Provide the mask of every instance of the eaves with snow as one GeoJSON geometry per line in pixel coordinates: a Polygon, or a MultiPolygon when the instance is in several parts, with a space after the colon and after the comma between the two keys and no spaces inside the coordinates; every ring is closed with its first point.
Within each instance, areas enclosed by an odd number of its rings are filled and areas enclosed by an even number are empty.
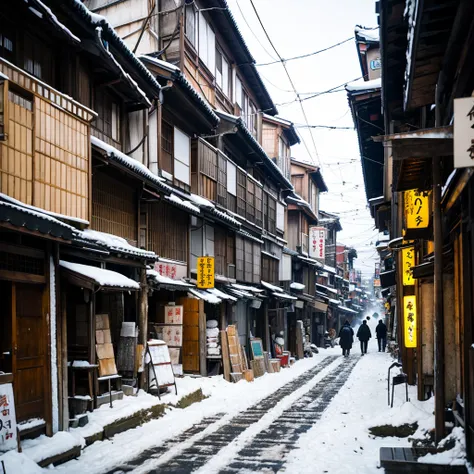
{"type": "Polygon", "coordinates": [[[371,80],[367,81],[356,81],[349,83],[345,86],[346,90],[350,93],[365,92],[372,92],[377,91],[381,89],[381,78],[371,80]]]}

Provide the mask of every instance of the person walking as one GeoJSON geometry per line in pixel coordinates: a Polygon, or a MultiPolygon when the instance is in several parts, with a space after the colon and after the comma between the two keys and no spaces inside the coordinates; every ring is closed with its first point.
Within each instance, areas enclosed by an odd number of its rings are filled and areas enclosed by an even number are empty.
{"type": "Polygon", "coordinates": [[[363,355],[367,353],[368,342],[371,337],[372,337],[370,329],[368,325],[367,324],[367,320],[363,320],[363,323],[359,328],[357,332],[357,336],[360,342],[361,352],[362,356],[363,355]]]}
{"type": "Polygon", "coordinates": [[[342,354],[344,357],[348,357],[350,353],[350,348],[351,350],[354,337],[354,332],[350,325],[349,321],[347,319],[343,326],[340,330],[339,335],[339,343],[342,350],[342,354]]]}
{"type": "Polygon", "coordinates": [[[378,343],[378,351],[381,352],[385,352],[386,348],[387,340],[387,326],[382,322],[384,321],[380,320],[376,328],[376,335],[378,343]]]}

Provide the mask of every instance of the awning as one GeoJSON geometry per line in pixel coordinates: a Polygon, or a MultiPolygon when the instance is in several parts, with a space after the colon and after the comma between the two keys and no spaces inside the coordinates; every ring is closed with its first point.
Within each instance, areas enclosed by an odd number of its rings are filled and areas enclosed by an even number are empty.
{"type": "Polygon", "coordinates": [[[71,226],[49,215],[42,213],[41,209],[30,206],[24,206],[19,203],[18,205],[10,202],[0,201],[0,226],[26,232],[32,233],[40,237],[64,241],[71,241],[74,237],[76,230],[71,226]]]}
{"type": "Polygon", "coordinates": [[[160,274],[156,271],[148,268],[147,272],[147,276],[151,282],[158,287],[171,290],[186,291],[190,288],[194,288],[194,285],[183,280],[177,280],[164,276],[160,274]]]}
{"type": "Polygon", "coordinates": [[[315,309],[321,312],[326,312],[328,307],[328,304],[325,303],[317,300],[315,300],[313,304],[314,304],[315,309]]]}
{"type": "Polygon", "coordinates": [[[317,283],[316,282],[316,286],[318,289],[322,289],[333,294],[336,294],[337,296],[338,292],[337,289],[331,288],[321,284],[317,283]]]}
{"type": "Polygon", "coordinates": [[[60,265],[67,280],[74,285],[94,290],[98,287],[103,290],[130,291],[135,291],[140,289],[139,283],[117,272],[88,265],[69,262],[61,260],[60,265]]]}
{"type": "Polygon", "coordinates": [[[282,299],[287,300],[297,300],[298,298],[291,295],[287,293],[281,288],[264,281],[261,281],[262,287],[263,285],[266,289],[271,291],[271,296],[282,299]]]}
{"type": "Polygon", "coordinates": [[[339,306],[338,309],[348,313],[354,314],[358,314],[358,312],[354,310],[343,306],[339,306]]]}
{"type": "Polygon", "coordinates": [[[195,297],[211,304],[220,304],[222,301],[222,299],[209,292],[198,289],[190,289],[188,290],[191,295],[195,297]]]}
{"type": "Polygon", "coordinates": [[[418,189],[425,190],[431,188],[432,180],[431,166],[433,157],[453,156],[453,125],[450,126],[419,130],[382,136],[373,136],[374,142],[383,142],[385,146],[391,147],[392,155],[395,161],[394,166],[399,167],[399,176],[395,191],[404,191],[412,189],[418,189]]]}
{"type": "Polygon", "coordinates": [[[413,273],[413,278],[417,279],[433,277],[434,275],[434,261],[428,261],[412,267],[413,273]]]}
{"type": "Polygon", "coordinates": [[[315,266],[319,268],[323,268],[323,264],[314,259],[298,255],[298,259],[311,265],[315,266]]]}
{"type": "Polygon", "coordinates": [[[253,294],[242,290],[239,290],[229,287],[227,290],[238,298],[241,299],[255,299],[256,297],[257,296],[253,294]]]}
{"type": "Polygon", "coordinates": [[[212,288],[214,289],[209,289],[206,291],[217,297],[223,299],[221,300],[226,300],[235,302],[239,299],[238,298],[216,288],[212,288]]]}
{"type": "Polygon", "coordinates": [[[261,289],[256,287],[246,285],[238,284],[231,284],[231,287],[236,289],[251,293],[260,294],[258,293],[263,293],[264,290],[261,289]]]}
{"type": "Polygon", "coordinates": [[[328,302],[332,305],[334,306],[338,306],[339,307],[341,303],[339,300],[335,300],[335,299],[328,298],[328,302]]]}

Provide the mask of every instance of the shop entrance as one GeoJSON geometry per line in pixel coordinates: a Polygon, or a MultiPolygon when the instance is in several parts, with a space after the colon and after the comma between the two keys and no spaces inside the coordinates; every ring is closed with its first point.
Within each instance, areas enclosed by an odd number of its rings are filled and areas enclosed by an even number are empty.
{"type": "Polygon", "coordinates": [[[44,285],[0,281],[1,294],[4,295],[3,304],[2,331],[0,352],[2,356],[0,360],[0,370],[13,373],[14,379],[14,389],[17,421],[19,422],[34,418],[45,419],[47,378],[46,349],[47,328],[44,294],[44,285]]]}

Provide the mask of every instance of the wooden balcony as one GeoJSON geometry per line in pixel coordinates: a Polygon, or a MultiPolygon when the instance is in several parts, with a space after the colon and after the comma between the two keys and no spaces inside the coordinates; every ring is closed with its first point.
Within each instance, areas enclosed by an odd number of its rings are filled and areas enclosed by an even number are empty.
{"type": "Polygon", "coordinates": [[[2,101],[4,106],[4,136],[0,143],[0,191],[25,203],[53,212],[88,221],[90,220],[90,122],[96,117],[96,113],[0,57],[0,71],[8,78],[4,82],[2,101]]]}

